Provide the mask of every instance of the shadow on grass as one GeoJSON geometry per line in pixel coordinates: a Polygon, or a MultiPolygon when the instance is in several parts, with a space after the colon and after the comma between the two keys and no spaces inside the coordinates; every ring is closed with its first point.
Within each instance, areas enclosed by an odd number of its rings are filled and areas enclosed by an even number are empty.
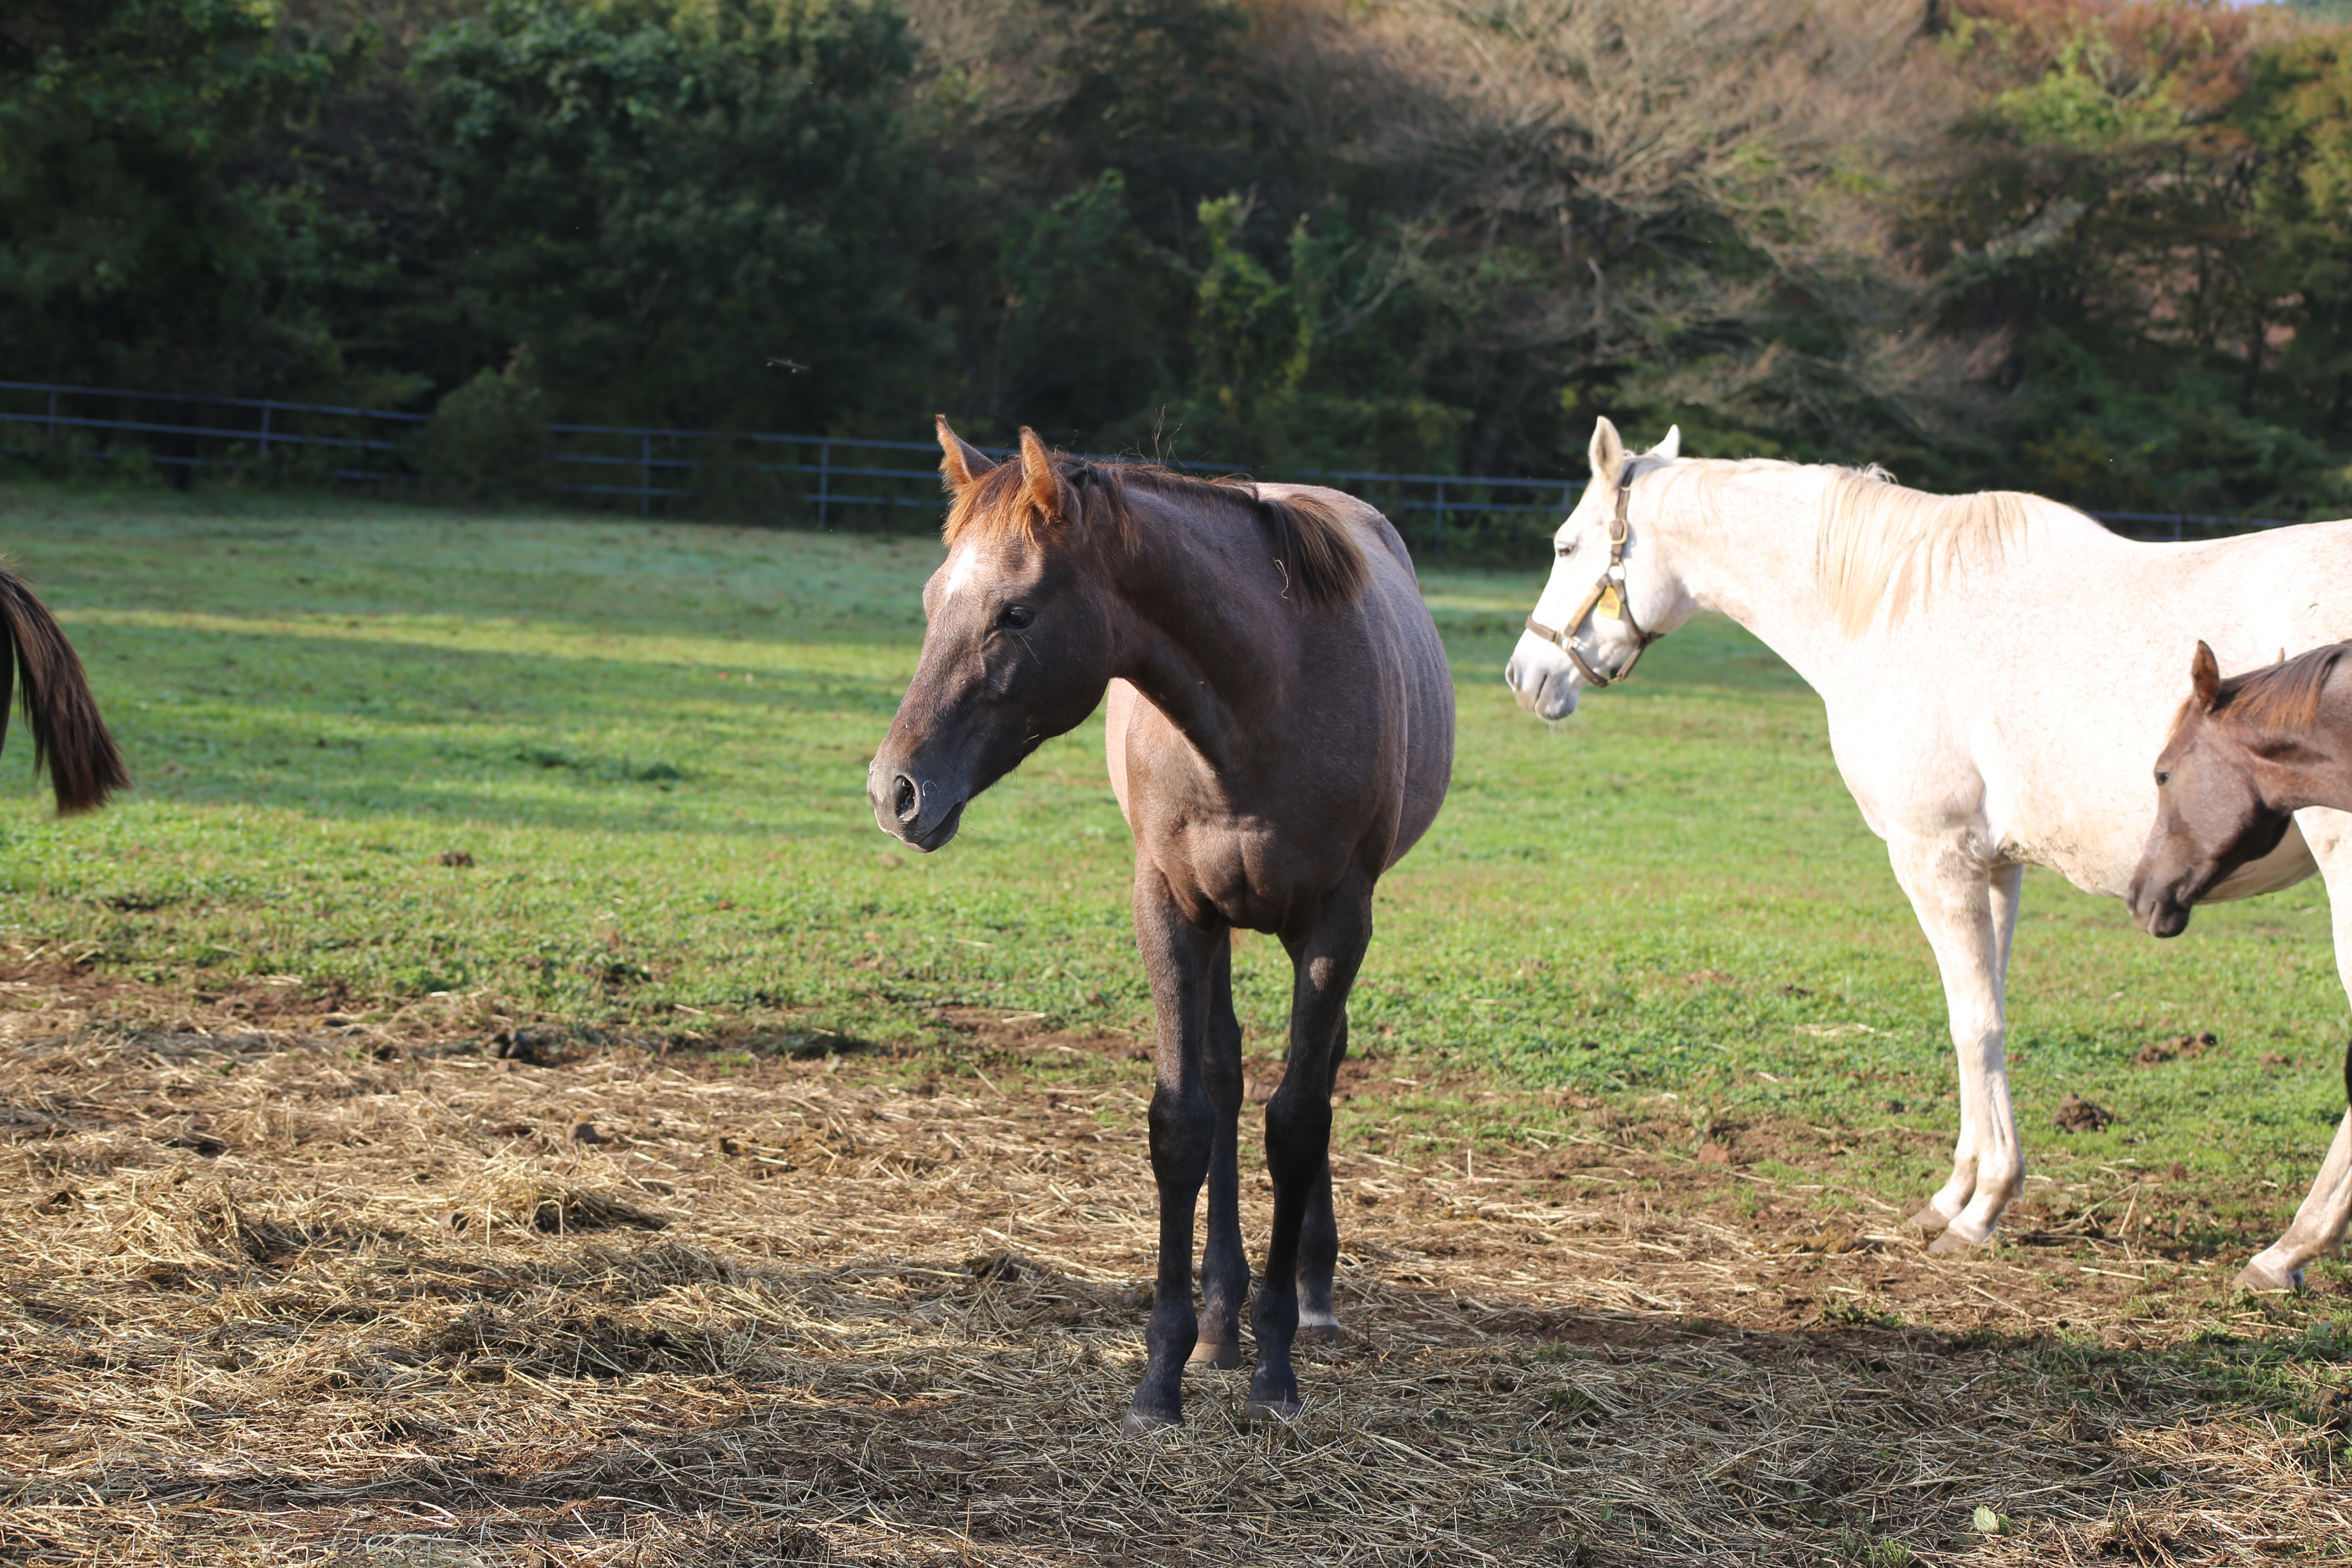
{"type": "MultiPolygon", "coordinates": [[[[852,736],[879,737],[899,696],[895,681],[786,672],[731,690],[706,674],[621,660],[584,661],[466,649],[422,650],[361,639],[174,631],[155,641],[203,637],[201,657],[138,656],[151,696],[115,697],[108,706],[141,788],[162,799],[295,809],[352,819],[430,809],[489,824],[611,832],[772,832],[773,826],[698,813],[690,821],[648,819],[665,795],[772,785],[808,793],[807,776],[848,816],[864,815],[862,760],[846,754],[852,736]],[[760,752],[785,754],[762,771],[760,752]]],[[[145,632],[114,628],[83,641],[93,660],[115,652],[118,639],[149,640],[145,632]]]]}

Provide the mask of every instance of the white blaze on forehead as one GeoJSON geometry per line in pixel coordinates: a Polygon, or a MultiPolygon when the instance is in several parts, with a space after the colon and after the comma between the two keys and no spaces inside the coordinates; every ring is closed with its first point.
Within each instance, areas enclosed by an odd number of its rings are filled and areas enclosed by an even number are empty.
{"type": "Polygon", "coordinates": [[[942,599],[952,598],[970,585],[977,569],[978,550],[972,544],[967,543],[958,547],[950,558],[948,575],[942,589],[942,599]]]}
{"type": "Polygon", "coordinates": [[[1580,560],[1581,551],[1577,555],[1557,559],[1533,612],[1534,618],[1557,628],[1560,619],[1574,608],[1592,579],[1588,565],[1580,560]]]}

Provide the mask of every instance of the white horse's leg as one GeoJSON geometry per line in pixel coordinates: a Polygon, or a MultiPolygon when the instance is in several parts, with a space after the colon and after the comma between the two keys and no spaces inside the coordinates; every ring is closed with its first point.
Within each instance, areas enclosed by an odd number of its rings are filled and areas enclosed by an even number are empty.
{"type": "Polygon", "coordinates": [[[1913,1221],[1927,1231],[1942,1231],[1931,1250],[1952,1253],[1986,1243],[2005,1206],[2021,1191],[2025,1170],[2005,1072],[2003,985],[2022,877],[2020,866],[1990,867],[1949,839],[1906,838],[1890,839],[1890,860],[1937,960],[1945,989],[1960,1084],[1960,1127],[1950,1179],[1913,1221]]]}
{"type": "MultiPolygon", "coordinates": [[[[2282,1237],[2250,1261],[2234,1281],[2242,1289],[2270,1290],[2300,1288],[2307,1262],[2341,1247],[2352,1214],[2352,1111],[2347,1111],[2312,1188],[2282,1237]]],[[[2337,811],[2312,810],[2297,814],[2297,821],[2327,883],[2339,977],[2352,994],[2352,816],[2337,811]]]]}

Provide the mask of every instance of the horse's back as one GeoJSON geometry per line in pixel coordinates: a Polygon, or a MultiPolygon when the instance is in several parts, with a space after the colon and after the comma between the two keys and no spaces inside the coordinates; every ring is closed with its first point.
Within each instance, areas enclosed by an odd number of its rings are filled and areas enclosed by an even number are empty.
{"type": "MultiPolygon", "coordinates": [[[[1385,517],[1359,498],[1319,487],[1268,484],[1259,489],[1270,500],[1309,500],[1344,519],[1366,562],[1365,585],[1349,605],[1316,612],[1325,618],[1310,654],[1346,668],[1328,671],[1311,719],[1330,724],[1340,735],[1378,737],[1370,747],[1381,754],[1366,760],[1362,743],[1322,749],[1302,741],[1301,756],[1321,764],[1360,769],[1368,762],[1383,786],[1374,791],[1380,816],[1390,827],[1381,869],[1395,863],[1425,834],[1441,806],[1450,782],[1454,731],[1454,696],[1449,666],[1402,541],[1385,517]]],[[[1191,750],[1174,725],[1130,684],[1114,679],[1107,698],[1107,759],[1114,792],[1131,826],[1137,821],[1127,763],[1135,743],[1191,750]]]]}
{"type": "MultiPolygon", "coordinates": [[[[1872,820],[1981,812],[2002,856],[2050,866],[2088,891],[2120,895],[2155,810],[2152,764],[2189,687],[2189,657],[2200,638],[2212,646],[2225,670],[2248,668],[2352,633],[2352,523],[2337,521],[2189,544],[2147,545],[2089,531],[2020,554],[1905,625],[1872,633],[1879,647],[1865,689],[1826,693],[1841,767],[1872,820]],[[2032,635],[2008,658],[1988,657],[1987,626],[2030,627],[2032,635]],[[1908,811],[1888,797],[1911,795],[1908,811]]],[[[2288,852],[2229,889],[2231,895],[2267,890],[2311,873],[2309,856],[2288,852]]]]}
{"type": "Polygon", "coordinates": [[[1263,485],[1259,490],[1272,499],[1308,498],[1337,510],[1349,521],[1368,562],[1368,580],[1358,607],[1373,647],[1393,659],[1399,676],[1395,691],[1403,730],[1401,807],[1397,832],[1385,864],[1393,865],[1425,834],[1441,807],[1449,784],[1454,749],[1455,716],[1450,665],[1421,591],[1409,550],[1386,515],[1360,498],[1321,486],[1263,485]]]}

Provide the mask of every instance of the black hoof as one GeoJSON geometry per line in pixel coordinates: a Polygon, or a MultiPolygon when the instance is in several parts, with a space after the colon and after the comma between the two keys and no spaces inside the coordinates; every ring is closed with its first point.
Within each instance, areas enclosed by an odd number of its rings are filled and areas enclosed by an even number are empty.
{"type": "Polygon", "coordinates": [[[1275,1419],[1287,1420],[1297,1415],[1301,1406],[1297,1383],[1286,1365],[1272,1371],[1262,1363],[1252,1382],[1244,1411],[1244,1419],[1250,1421],[1275,1419]]]}
{"type": "Polygon", "coordinates": [[[1182,1421],[1181,1412],[1162,1413],[1150,1411],[1139,1406],[1131,1406],[1122,1416],[1120,1427],[1123,1436],[1139,1436],[1181,1426],[1182,1421]]]}
{"type": "Polygon", "coordinates": [[[1230,1342],[1217,1342],[1202,1337],[1197,1341],[1188,1359],[1192,1363],[1203,1364],[1217,1370],[1234,1370],[1242,1363],[1239,1344],[1230,1342]]]}
{"type": "Polygon", "coordinates": [[[1339,1325],[1336,1321],[1327,1322],[1302,1322],[1296,1331],[1295,1342],[1307,1344],[1335,1345],[1340,1342],[1342,1336],[1339,1325]]]}

